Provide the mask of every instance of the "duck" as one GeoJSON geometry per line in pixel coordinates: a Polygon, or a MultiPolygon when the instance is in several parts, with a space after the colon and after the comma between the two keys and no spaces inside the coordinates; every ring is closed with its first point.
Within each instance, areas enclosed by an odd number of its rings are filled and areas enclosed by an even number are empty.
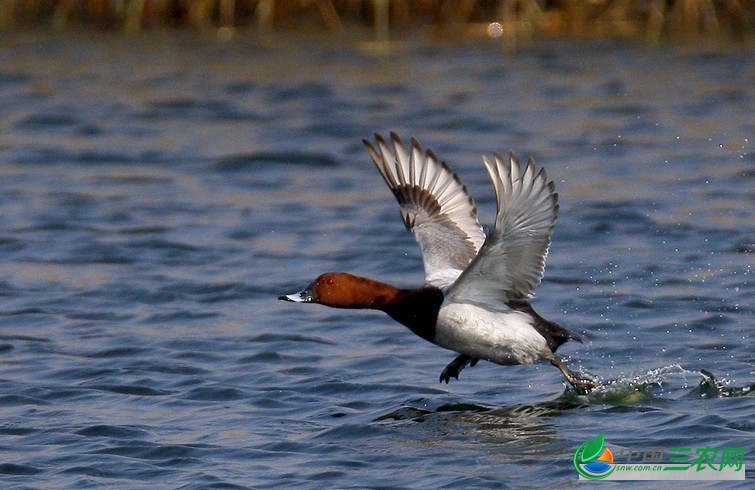
{"type": "Polygon", "coordinates": [[[596,386],[595,380],[571,371],[555,353],[568,340],[583,342],[580,336],[564,327],[539,315],[529,303],[541,281],[559,207],[555,185],[542,167],[538,169],[533,159],[522,165],[512,150],[505,156],[495,151],[491,157],[483,156],[483,162],[493,184],[497,209],[494,224],[488,232],[480,225],[476,206],[466,187],[447,163],[438,159],[432,149],[424,150],[414,137],[408,147],[395,132],[391,132],[389,140],[376,133],[374,142],[362,140],[369,156],[399,204],[400,216],[420,247],[425,275],[424,284],[415,288],[403,288],[345,272],[327,272],[319,276],[300,292],[278,296],[280,300],[297,303],[309,303],[344,309],[368,309],[382,311],[423,339],[458,354],[440,373],[440,383],[458,379],[462,370],[483,360],[500,365],[527,365],[546,360],[559,369],[568,383],[579,393],[587,393],[596,386]]]}

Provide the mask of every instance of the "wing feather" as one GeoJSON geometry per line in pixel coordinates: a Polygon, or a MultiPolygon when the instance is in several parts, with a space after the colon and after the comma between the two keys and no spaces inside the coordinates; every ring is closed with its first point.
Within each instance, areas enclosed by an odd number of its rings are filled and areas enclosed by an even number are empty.
{"type": "Polygon", "coordinates": [[[399,203],[402,218],[406,226],[413,234],[420,247],[424,263],[426,284],[445,288],[456,279],[477,254],[485,240],[485,234],[478,221],[476,207],[466,188],[458,177],[445,162],[440,162],[431,150],[424,151],[416,139],[411,138],[411,148],[407,149],[396,133],[391,133],[389,143],[381,135],[375,133],[375,146],[367,140],[363,141],[372,160],[399,203]]]}
{"type": "Polygon", "coordinates": [[[493,158],[482,157],[494,186],[497,204],[495,227],[489,234],[479,253],[454,284],[449,287],[446,293],[447,298],[457,301],[497,305],[513,299],[525,299],[531,297],[542,278],[551,237],[558,211],[558,196],[553,182],[548,180],[544,169],[537,170],[532,158],[523,169],[516,156],[511,151],[506,158],[495,152],[493,158]]]}

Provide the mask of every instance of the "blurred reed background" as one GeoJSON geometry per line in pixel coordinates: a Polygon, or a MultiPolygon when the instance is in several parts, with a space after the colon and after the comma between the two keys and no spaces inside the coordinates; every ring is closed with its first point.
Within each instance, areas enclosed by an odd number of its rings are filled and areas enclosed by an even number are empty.
{"type": "Polygon", "coordinates": [[[655,41],[685,38],[694,40],[713,36],[744,40],[750,37],[755,17],[755,0],[0,0],[0,30],[40,27],[60,29],[85,28],[134,32],[159,28],[222,28],[233,32],[247,30],[300,29],[321,30],[335,33],[354,28],[376,28],[379,36],[392,31],[421,26],[429,32],[445,36],[488,36],[529,37],[538,34],[584,36],[633,36],[655,41]]]}

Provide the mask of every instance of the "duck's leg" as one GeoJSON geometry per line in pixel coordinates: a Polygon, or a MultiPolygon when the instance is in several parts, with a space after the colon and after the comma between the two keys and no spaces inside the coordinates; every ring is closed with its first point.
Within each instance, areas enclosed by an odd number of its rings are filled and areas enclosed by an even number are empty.
{"type": "Polygon", "coordinates": [[[552,365],[556,366],[562,373],[567,381],[581,394],[587,394],[599,385],[597,382],[593,380],[574,373],[567,368],[560,359],[558,359],[555,355],[549,358],[552,365]]]}
{"type": "Polygon", "coordinates": [[[452,377],[458,379],[461,371],[468,365],[475,366],[479,360],[479,359],[462,354],[458,356],[444,368],[440,376],[440,382],[448,383],[452,377]]]}

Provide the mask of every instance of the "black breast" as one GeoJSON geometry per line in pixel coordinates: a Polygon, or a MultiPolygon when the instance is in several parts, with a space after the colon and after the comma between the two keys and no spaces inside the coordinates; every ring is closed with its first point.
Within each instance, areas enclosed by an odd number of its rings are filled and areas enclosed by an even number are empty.
{"type": "Polygon", "coordinates": [[[440,289],[433,287],[425,287],[419,289],[402,291],[398,299],[382,309],[392,318],[406,326],[413,332],[424,339],[433,342],[438,314],[444,298],[440,289]]]}

